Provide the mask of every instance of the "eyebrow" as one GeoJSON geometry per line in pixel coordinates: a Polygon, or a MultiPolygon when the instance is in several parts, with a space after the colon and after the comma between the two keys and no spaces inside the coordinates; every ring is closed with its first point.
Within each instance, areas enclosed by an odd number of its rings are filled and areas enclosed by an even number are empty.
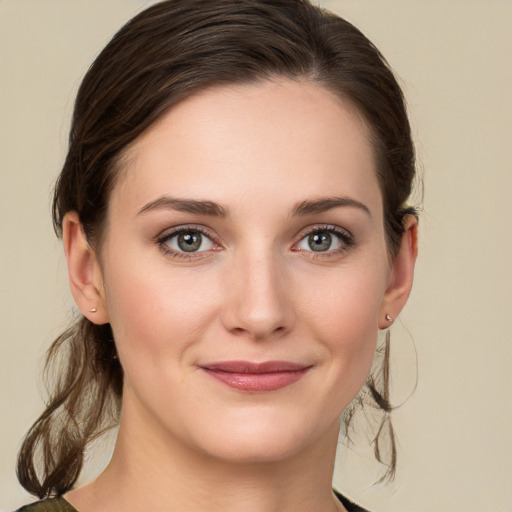
{"type": "MultiPolygon", "coordinates": [[[[226,218],[229,214],[229,209],[213,201],[205,200],[181,199],[165,195],[160,197],[155,200],[148,203],[139,210],[138,215],[146,213],[151,211],[163,209],[170,209],[183,212],[217,217],[226,218]]],[[[359,209],[363,211],[371,217],[371,213],[368,207],[360,201],[347,196],[331,197],[306,200],[297,203],[292,209],[291,216],[303,216],[322,213],[335,208],[342,207],[351,207],[359,209]]]]}
{"type": "Polygon", "coordinates": [[[370,209],[364,204],[357,200],[347,196],[339,196],[335,197],[321,198],[302,201],[296,204],[292,211],[292,216],[302,216],[321,213],[325,212],[334,208],[343,207],[351,207],[359,209],[365,212],[369,216],[371,217],[370,209]]]}
{"type": "Polygon", "coordinates": [[[178,211],[203,215],[222,217],[228,216],[228,209],[214,202],[206,200],[181,199],[168,196],[162,196],[157,199],[148,203],[139,210],[138,215],[146,213],[151,211],[163,209],[172,209],[178,211]]]}

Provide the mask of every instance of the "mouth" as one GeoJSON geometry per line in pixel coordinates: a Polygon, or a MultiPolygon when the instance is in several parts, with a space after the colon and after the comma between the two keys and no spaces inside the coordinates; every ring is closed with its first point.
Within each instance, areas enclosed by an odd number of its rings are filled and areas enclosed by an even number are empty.
{"type": "Polygon", "coordinates": [[[274,391],[290,385],[301,379],[313,366],[304,365],[285,361],[270,361],[259,363],[244,361],[223,361],[204,365],[199,368],[206,373],[229,387],[242,391],[251,392],[265,392],[274,391]]]}

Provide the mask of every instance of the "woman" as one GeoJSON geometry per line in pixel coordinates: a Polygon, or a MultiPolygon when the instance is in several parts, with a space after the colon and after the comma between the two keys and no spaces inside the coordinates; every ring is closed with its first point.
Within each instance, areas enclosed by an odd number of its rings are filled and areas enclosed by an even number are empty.
{"type": "Polygon", "coordinates": [[[20,453],[18,475],[25,488],[41,498],[54,497],[23,509],[28,511],[203,510],[313,511],[363,510],[330,488],[341,419],[348,424],[357,405],[366,397],[388,414],[387,349],[381,367],[370,375],[379,330],[387,330],[405,304],[410,291],[417,248],[417,224],[413,208],[407,205],[414,174],[414,153],[402,93],[386,63],[372,44],[351,24],[302,0],[172,0],[152,6],[123,27],[98,57],[84,79],[76,101],[68,155],[55,190],[53,214],[57,234],[63,238],[71,290],[83,317],[54,343],[48,356],[51,363],[63,352],[64,363],[47,409],[28,433],[20,453]],[[88,443],[117,422],[120,428],[112,459],[103,473],[90,484],[74,489],[88,443]],[[42,467],[33,461],[42,453],[42,467]]]}

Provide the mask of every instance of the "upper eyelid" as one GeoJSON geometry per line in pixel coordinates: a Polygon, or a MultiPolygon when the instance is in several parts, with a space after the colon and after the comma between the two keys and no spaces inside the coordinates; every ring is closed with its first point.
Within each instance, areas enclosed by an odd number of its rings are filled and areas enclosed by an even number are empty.
{"type": "Polygon", "coordinates": [[[211,233],[209,229],[203,226],[197,225],[181,225],[170,228],[168,228],[162,231],[156,236],[156,240],[160,242],[171,238],[177,235],[182,232],[187,231],[196,231],[209,238],[213,241],[215,241],[215,235],[211,233]]]}
{"type": "Polygon", "coordinates": [[[343,227],[331,224],[323,224],[317,225],[309,226],[300,230],[296,236],[299,241],[312,233],[320,231],[327,231],[332,232],[335,234],[343,234],[352,239],[355,238],[351,231],[343,227]]]}

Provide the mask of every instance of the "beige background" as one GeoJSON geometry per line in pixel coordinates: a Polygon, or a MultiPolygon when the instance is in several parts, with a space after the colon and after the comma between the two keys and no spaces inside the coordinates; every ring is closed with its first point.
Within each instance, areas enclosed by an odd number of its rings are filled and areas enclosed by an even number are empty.
{"type": "MultiPolygon", "coordinates": [[[[413,297],[394,330],[395,389],[397,403],[405,398],[414,384],[414,344],[418,355],[418,385],[415,393],[395,414],[395,426],[400,439],[399,470],[395,484],[372,486],[379,473],[363,438],[353,449],[342,452],[335,485],[377,512],[512,512],[512,337],[509,325],[512,314],[512,237],[511,232],[512,148],[512,2],[508,0],[325,0],[321,3],[350,19],[376,43],[400,75],[410,106],[421,167],[425,175],[425,195],[420,255],[413,297]]],[[[118,27],[147,3],[140,0],[0,0],[0,402],[0,509],[9,510],[29,500],[14,479],[15,454],[21,438],[42,407],[39,373],[45,348],[65,324],[73,307],[68,295],[61,247],[52,234],[49,211],[49,194],[65,153],[69,114],[78,82],[93,58],[118,27]]]]}

